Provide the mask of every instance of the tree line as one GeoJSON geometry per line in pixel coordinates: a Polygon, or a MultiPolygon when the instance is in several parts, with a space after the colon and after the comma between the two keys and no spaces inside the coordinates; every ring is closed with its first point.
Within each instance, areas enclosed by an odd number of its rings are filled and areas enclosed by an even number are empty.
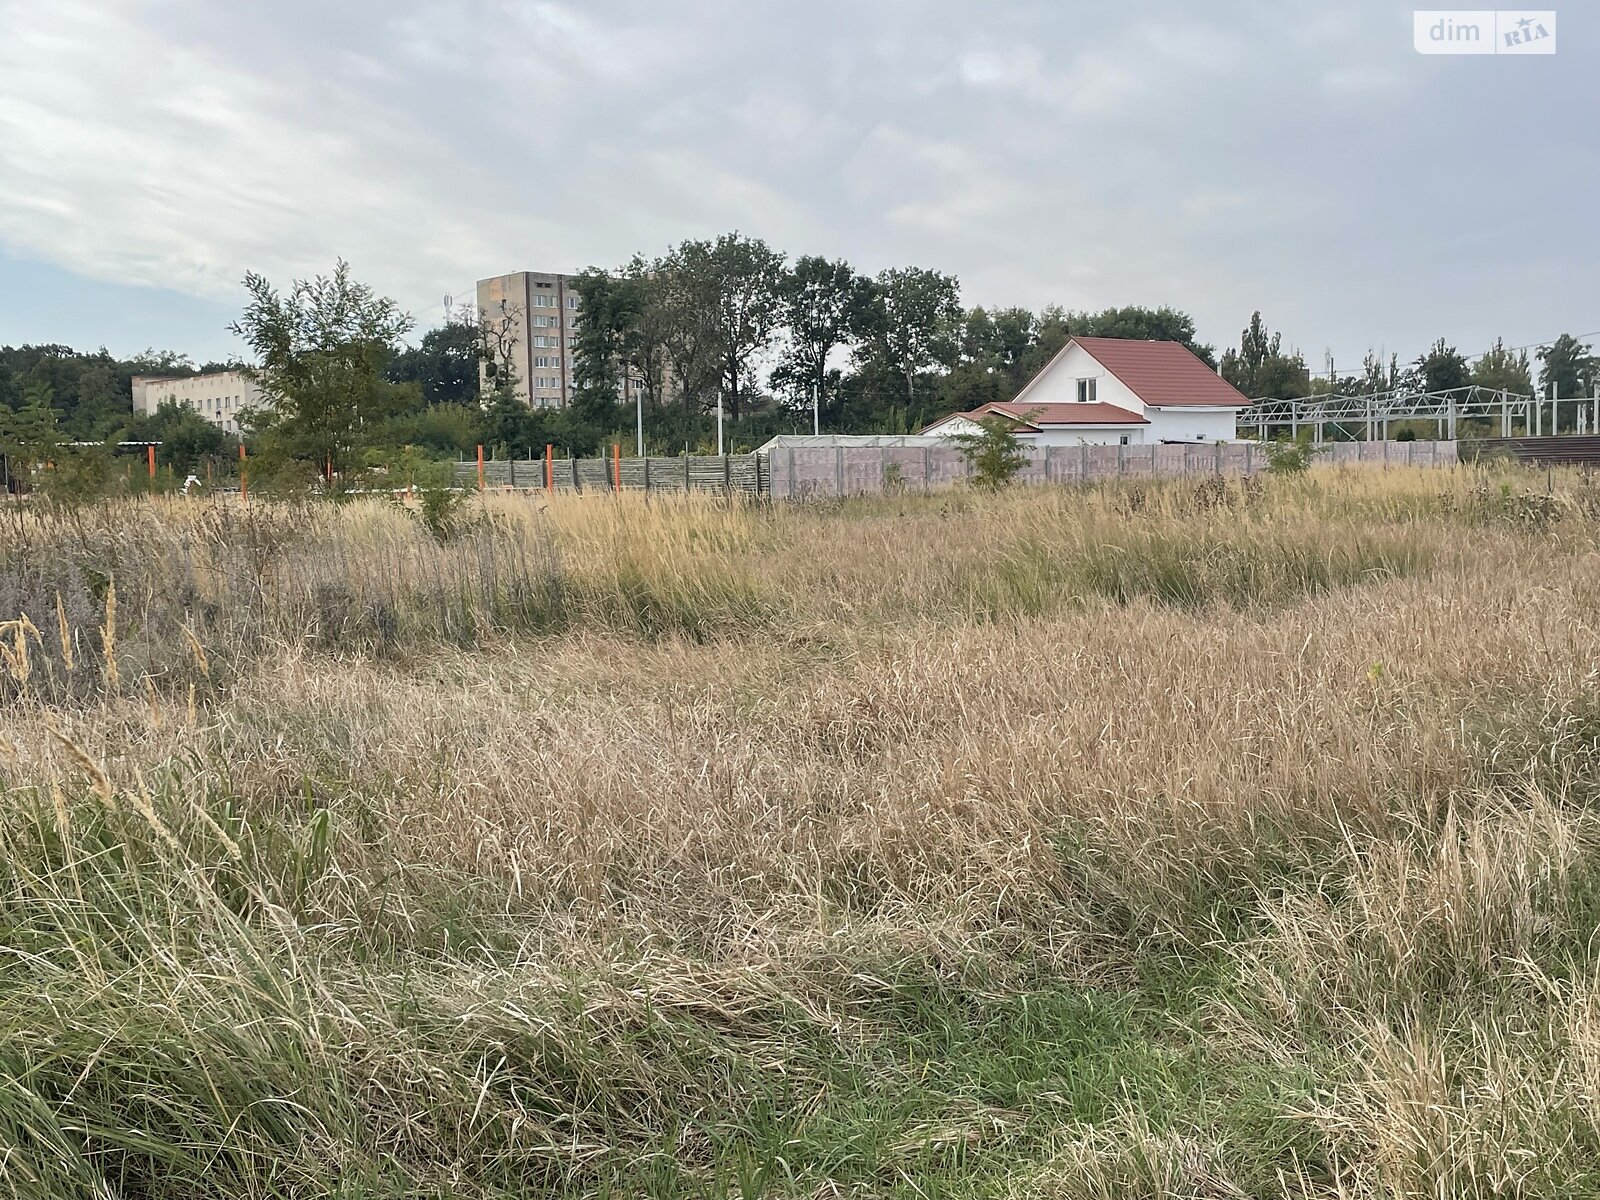
{"type": "MultiPolygon", "coordinates": [[[[1363,395],[1410,385],[1434,390],[1472,384],[1519,393],[1591,394],[1597,380],[1596,360],[1588,344],[1565,334],[1533,355],[1499,341],[1472,358],[1441,339],[1410,363],[1369,352],[1359,371],[1313,370],[1255,312],[1234,346],[1221,353],[1198,340],[1191,316],[1168,306],[1089,310],[965,307],[955,276],[913,265],[864,274],[844,260],[807,255],[792,259],[757,238],[732,234],[684,241],[653,258],[638,254],[615,268],[590,267],[573,279],[582,304],[572,335],[575,385],[565,409],[531,409],[517,398],[512,364],[499,353],[491,314],[460,315],[406,343],[413,322],[389,300],[353,278],[347,265],[279,291],[258,274],[246,277],[247,306],[233,328],[251,352],[250,371],[273,404],[244,418],[253,454],[307,480],[405,462],[453,458],[485,443],[495,453],[538,453],[547,442],[580,456],[633,440],[634,412],[618,401],[624,376],[643,381],[646,439],[655,454],[705,450],[715,443],[714,414],[722,407],[730,449],[750,449],[777,433],[810,432],[814,404],[824,431],[847,433],[912,432],[945,413],[1011,398],[1074,334],[1181,342],[1251,398],[1335,392],[1363,395]]],[[[233,461],[237,440],[189,408],[171,403],[150,415],[131,412],[130,383],[135,374],[176,376],[235,367],[153,350],[127,360],[50,345],[0,348],[0,452],[14,465],[47,459],[71,442],[156,441],[161,463],[175,474],[233,461]]]]}

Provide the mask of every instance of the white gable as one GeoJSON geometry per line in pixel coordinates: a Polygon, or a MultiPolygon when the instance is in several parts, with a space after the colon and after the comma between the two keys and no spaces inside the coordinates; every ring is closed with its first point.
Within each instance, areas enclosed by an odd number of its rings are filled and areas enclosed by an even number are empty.
{"type": "Polygon", "coordinates": [[[1094,380],[1093,400],[1114,405],[1139,415],[1148,415],[1143,401],[1078,343],[1071,342],[1018,394],[1017,401],[1030,404],[1079,402],[1079,380],[1094,380]]]}

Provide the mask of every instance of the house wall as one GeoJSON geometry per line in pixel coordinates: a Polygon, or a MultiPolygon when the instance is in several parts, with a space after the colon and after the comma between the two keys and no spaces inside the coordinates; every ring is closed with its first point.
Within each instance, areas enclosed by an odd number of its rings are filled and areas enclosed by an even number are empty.
{"type": "Polygon", "coordinates": [[[1045,427],[1039,434],[1025,439],[1030,444],[1042,447],[1062,447],[1120,445],[1124,436],[1128,439],[1126,444],[1134,445],[1145,443],[1150,429],[1146,426],[1100,426],[1084,425],[1045,427]]]}
{"type": "MultiPolygon", "coordinates": [[[[1127,444],[1144,444],[1148,439],[1149,427],[1121,425],[1113,426],[1087,425],[1048,426],[1036,433],[1019,432],[1018,437],[1025,445],[1045,447],[1074,447],[1082,445],[1119,445],[1125,435],[1128,439],[1127,444]]],[[[980,428],[978,424],[961,416],[954,416],[929,431],[931,436],[948,437],[978,432],[980,428]]]]}
{"type": "Polygon", "coordinates": [[[1151,440],[1194,441],[1227,441],[1236,439],[1237,410],[1233,408],[1168,407],[1164,408],[1147,408],[1143,414],[1151,421],[1151,440]]]}

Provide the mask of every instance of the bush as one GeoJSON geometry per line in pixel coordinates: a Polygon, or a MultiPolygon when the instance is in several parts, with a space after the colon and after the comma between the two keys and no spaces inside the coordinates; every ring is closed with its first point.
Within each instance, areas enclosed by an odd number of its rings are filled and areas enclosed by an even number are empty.
{"type": "Polygon", "coordinates": [[[1317,455],[1324,453],[1326,448],[1313,443],[1307,434],[1303,433],[1293,439],[1279,437],[1266,445],[1269,473],[1277,475],[1290,475],[1301,474],[1308,470],[1317,455]]]}
{"type": "Polygon", "coordinates": [[[977,420],[978,431],[956,435],[952,440],[963,455],[970,472],[972,485],[988,491],[997,491],[1009,485],[1028,460],[1016,431],[1022,422],[997,414],[991,414],[977,420]]]}

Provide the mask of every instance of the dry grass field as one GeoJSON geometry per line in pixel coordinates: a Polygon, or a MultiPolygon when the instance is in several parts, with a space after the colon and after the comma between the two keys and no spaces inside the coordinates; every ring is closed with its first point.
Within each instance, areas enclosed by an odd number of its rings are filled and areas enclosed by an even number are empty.
{"type": "Polygon", "coordinates": [[[410,513],[377,503],[301,508],[151,501],[67,510],[0,510],[0,1196],[156,1200],[333,1197],[1430,1197],[1600,1196],[1600,488],[1578,475],[1328,470],[1297,478],[924,497],[773,508],[699,500],[489,498],[437,537],[410,513]]]}

